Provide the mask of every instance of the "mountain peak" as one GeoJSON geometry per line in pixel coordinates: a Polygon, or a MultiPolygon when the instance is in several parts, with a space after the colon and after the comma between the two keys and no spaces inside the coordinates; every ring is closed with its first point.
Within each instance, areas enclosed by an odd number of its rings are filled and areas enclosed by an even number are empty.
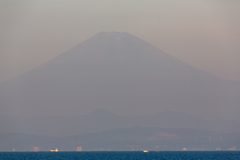
{"type": "Polygon", "coordinates": [[[125,39],[128,38],[128,39],[133,37],[137,38],[136,37],[132,35],[127,32],[117,32],[114,31],[110,32],[101,32],[95,35],[94,37],[100,38],[104,41],[107,41],[110,37],[110,41],[113,41],[113,39],[123,40],[125,37],[125,39]]]}
{"type": "Polygon", "coordinates": [[[128,35],[126,34],[131,35],[127,32],[119,32],[115,31],[107,32],[102,31],[104,32],[100,32],[99,34],[112,35],[128,35]]]}
{"type": "MultiPolygon", "coordinates": [[[[121,64],[132,64],[133,62],[140,63],[144,63],[146,64],[150,62],[143,62],[146,61],[155,61],[156,56],[160,56],[160,59],[166,59],[166,57],[170,57],[168,55],[155,47],[144,41],[126,32],[100,32],[87,40],[71,49],[59,56],[54,59],[53,60],[55,64],[59,64],[68,63],[72,64],[75,63],[82,64],[86,63],[92,65],[92,63],[96,64],[97,62],[106,64],[110,62],[111,64],[110,69],[112,65],[117,63],[121,64]]],[[[174,59],[175,60],[172,56],[171,59],[174,59]]]]}

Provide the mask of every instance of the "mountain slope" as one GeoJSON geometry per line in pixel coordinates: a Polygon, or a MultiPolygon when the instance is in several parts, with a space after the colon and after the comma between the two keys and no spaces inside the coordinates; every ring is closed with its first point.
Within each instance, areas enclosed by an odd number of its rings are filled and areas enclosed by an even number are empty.
{"type": "Polygon", "coordinates": [[[155,47],[128,33],[110,32],[111,33],[101,32],[45,64],[25,74],[0,84],[0,107],[2,114],[23,116],[30,115],[79,115],[88,113],[98,108],[104,108],[119,114],[128,115],[136,115],[153,113],[168,110],[180,111],[206,118],[212,118],[223,117],[239,119],[240,107],[240,87],[239,82],[234,82],[220,79],[208,74],[188,65],[165,53],[155,47]]]}

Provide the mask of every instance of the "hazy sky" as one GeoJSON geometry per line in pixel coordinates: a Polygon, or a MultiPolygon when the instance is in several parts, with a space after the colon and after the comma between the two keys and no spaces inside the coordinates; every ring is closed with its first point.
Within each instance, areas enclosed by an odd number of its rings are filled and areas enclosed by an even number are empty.
{"type": "Polygon", "coordinates": [[[152,44],[162,50],[187,63],[214,75],[227,79],[240,80],[240,0],[167,0],[163,1],[157,0],[123,0],[119,1],[113,0],[36,0],[23,1],[13,0],[0,0],[0,81],[5,80],[30,70],[44,63],[101,31],[111,31],[128,32],[152,44]]]}

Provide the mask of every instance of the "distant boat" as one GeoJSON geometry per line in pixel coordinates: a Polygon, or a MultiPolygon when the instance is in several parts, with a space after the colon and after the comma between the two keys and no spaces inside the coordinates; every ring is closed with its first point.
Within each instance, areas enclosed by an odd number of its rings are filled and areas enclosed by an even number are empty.
{"type": "Polygon", "coordinates": [[[56,152],[60,151],[56,148],[55,150],[48,150],[51,152],[56,152]]]}
{"type": "Polygon", "coordinates": [[[147,150],[143,150],[143,152],[150,152],[147,150]]]}

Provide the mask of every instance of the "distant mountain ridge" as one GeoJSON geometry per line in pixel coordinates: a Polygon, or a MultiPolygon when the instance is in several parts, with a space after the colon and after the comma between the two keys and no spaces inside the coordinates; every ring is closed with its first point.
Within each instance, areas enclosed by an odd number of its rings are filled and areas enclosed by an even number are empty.
{"type": "Polygon", "coordinates": [[[240,83],[221,79],[213,76],[188,65],[167,54],[148,43],[128,33],[112,32],[101,32],[50,61],[35,69],[27,73],[7,81],[0,83],[0,107],[1,113],[5,115],[22,116],[24,117],[28,115],[37,116],[49,116],[62,115],[67,116],[87,114],[96,109],[103,108],[121,115],[146,115],[170,110],[187,113],[196,116],[209,119],[224,118],[239,119],[240,107],[240,83]]]}

